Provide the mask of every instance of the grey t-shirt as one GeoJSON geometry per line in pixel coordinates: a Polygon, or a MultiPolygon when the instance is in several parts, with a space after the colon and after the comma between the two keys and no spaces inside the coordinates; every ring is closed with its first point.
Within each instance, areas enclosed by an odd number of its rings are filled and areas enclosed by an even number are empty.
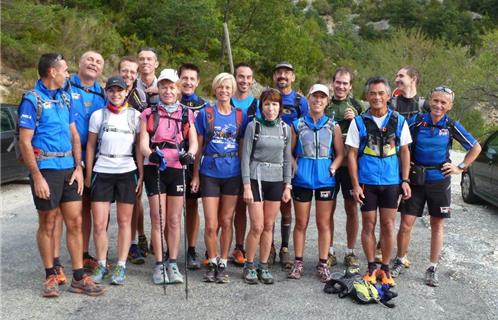
{"type": "Polygon", "coordinates": [[[254,139],[256,125],[254,120],[247,125],[245,133],[242,153],[241,166],[242,180],[244,184],[249,184],[251,179],[269,182],[278,182],[291,183],[291,139],[289,126],[282,121],[278,124],[274,126],[267,126],[260,124],[260,130],[259,137],[255,142],[254,139]],[[286,136],[284,140],[284,131],[286,136]]]}

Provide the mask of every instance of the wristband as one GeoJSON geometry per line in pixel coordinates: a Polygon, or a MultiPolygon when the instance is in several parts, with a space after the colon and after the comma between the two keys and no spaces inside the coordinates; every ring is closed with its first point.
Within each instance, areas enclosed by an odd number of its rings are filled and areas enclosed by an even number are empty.
{"type": "Polygon", "coordinates": [[[400,183],[405,183],[410,184],[410,180],[408,179],[402,179],[402,182],[400,183]]]}

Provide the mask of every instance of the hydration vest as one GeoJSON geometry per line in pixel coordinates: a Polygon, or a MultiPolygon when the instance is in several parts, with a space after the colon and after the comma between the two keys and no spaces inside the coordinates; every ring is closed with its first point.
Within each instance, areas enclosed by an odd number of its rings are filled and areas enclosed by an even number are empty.
{"type": "Polygon", "coordinates": [[[295,111],[296,109],[297,119],[302,117],[301,109],[300,106],[300,102],[303,96],[296,92],[295,100],[294,101],[294,105],[283,104],[283,109],[285,113],[285,110],[292,110],[294,107],[295,111]]]}
{"type": "Polygon", "coordinates": [[[189,110],[187,106],[180,104],[182,109],[181,118],[175,118],[170,116],[166,114],[159,114],[158,105],[151,105],[151,114],[147,118],[147,131],[150,137],[149,142],[149,146],[152,150],[159,146],[159,149],[163,149],[167,148],[172,149],[176,149],[179,151],[188,149],[187,144],[188,134],[190,127],[190,123],[188,117],[188,112],[189,110]],[[159,125],[160,118],[170,119],[175,121],[175,128],[178,128],[178,122],[181,122],[181,128],[180,132],[176,132],[175,135],[181,133],[181,141],[179,145],[168,142],[152,142],[152,140],[155,140],[155,136],[157,129],[159,125]]]}
{"type": "Polygon", "coordinates": [[[319,159],[333,159],[333,155],[334,147],[333,149],[334,137],[334,123],[333,119],[329,118],[320,129],[312,129],[304,118],[299,118],[297,127],[298,135],[302,150],[296,155],[298,158],[319,159]]]}
{"type": "MultiPolygon", "coordinates": [[[[424,113],[424,112],[428,111],[425,107],[425,101],[426,101],[423,97],[417,96],[416,100],[412,102],[412,106],[413,106],[412,110],[405,114],[404,115],[406,119],[410,119],[413,115],[420,113],[424,113]]],[[[398,96],[394,96],[389,100],[388,105],[388,106],[391,110],[395,111],[398,111],[398,96]]]]}
{"type": "MultiPolygon", "coordinates": [[[[57,100],[44,100],[39,93],[35,90],[29,90],[24,93],[21,101],[28,98],[26,97],[30,94],[34,96],[36,101],[35,105],[36,113],[35,130],[39,126],[39,122],[42,116],[43,108],[44,103],[61,103],[57,100]]],[[[37,161],[50,158],[72,157],[72,150],[64,152],[51,152],[32,147],[37,161]]],[[[14,148],[16,153],[16,157],[19,162],[24,163],[20,149],[19,142],[19,128],[20,127],[16,126],[16,131],[14,135],[14,148]]],[[[70,101],[68,97],[64,91],[61,95],[63,105],[69,110],[71,107],[70,101]]]]}
{"type": "MultiPolygon", "coordinates": [[[[255,126],[255,130],[253,140],[253,144],[251,152],[251,158],[250,156],[251,161],[253,159],[253,155],[256,147],[257,141],[261,140],[260,139],[261,129],[261,123],[255,119],[254,120],[255,126]]],[[[284,146],[287,142],[289,134],[287,128],[284,121],[280,120],[279,127],[280,125],[280,139],[284,141],[284,146]]]]}
{"type": "Polygon", "coordinates": [[[360,144],[359,151],[359,156],[366,155],[382,158],[389,157],[397,155],[399,148],[399,137],[397,133],[398,123],[398,112],[391,112],[388,116],[387,122],[383,128],[379,128],[370,115],[365,113],[360,115],[366,130],[366,139],[362,139],[360,144]]]}
{"type": "Polygon", "coordinates": [[[100,152],[101,148],[101,144],[103,135],[108,132],[117,132],[125,134],[130,134],[135,136],[136,130],[136,124],[135,109],[130,107],[126,107],[122,112],[127,112],[127,119],[128,129],[123,129],[117,128],[113,126],[109,126],[109,117],[111,116],[111,112],[106,108],[101,108],[102,116],[102,121],[97,140],[97,150],[96,157],[105,156],[103,157],[114,158],[133,157],[133,154],[105,154],[100,152]]]}

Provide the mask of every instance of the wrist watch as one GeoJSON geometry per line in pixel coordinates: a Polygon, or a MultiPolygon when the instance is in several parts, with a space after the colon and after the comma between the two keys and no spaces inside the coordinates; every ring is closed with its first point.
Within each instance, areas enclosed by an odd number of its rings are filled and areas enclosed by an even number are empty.
{"type": "Polygon", "coordinates": [[[402,179],[402,183],[406,183],[410,185],[410,180],[408,179],[402,179]]]}
{"type": "Polygon", "coordinates": [[[285,188],[286,188],[290,190],[292,190],[292,185],[290,184],[286,184],[285,188]]]}
{"type": "Polygon", "coordinates": [[[465,163],[463,162],[461,163],[457,166],[460,170],[464,171],[466,168],[467,167],[465,163]]]}

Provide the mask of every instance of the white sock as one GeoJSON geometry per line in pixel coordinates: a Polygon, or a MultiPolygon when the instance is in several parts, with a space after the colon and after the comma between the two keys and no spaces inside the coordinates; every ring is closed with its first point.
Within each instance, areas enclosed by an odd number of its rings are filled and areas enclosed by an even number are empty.
{"type": "Polygon", "coordinates": [[[220,265],[222,265],[222,263],[225,267],[226,269],[228,260],[226,259],[220,259],[219,264],[220,265]]]}
{"type": "Polygon", "coordinates": [[[405,258],[406,256],[401,257],[397,256],[397,259],[403,263],[404,265],[405,261],[405,258]]]}
{"type": "Polygon", "coordinates": [[[218,264],[217,257],[216,257],[209,259],[209,262],[216,265],[218,264]]]}
{"type": "Polygon", "coordinates": [[[126,265],[126,261],[118,261],[118,263],[116,263],[120,266],[124,267],[125,269],[126,265]]]}
{"type": "Polygon", "coordinates": [[[98,264],[101,266],[106,267],[106,259],[102,260],[98,260],[98,264]]]}
{"type": "Polygon", "coordinates": [[[438,264],[439,263],[433,263],[431,262],[429,266],[429,268],[431,267],[435,267],[433,268],[436,269],[438,264]]]}
{"type": "Polygon", "coordinates": [[[132,246],[133,244],[138,245],[138,241],[139,240],[135,239],[131,241],[132,246]]]}
{"type": "Polygon", "coordinates": [[[334,247],[332,246],[330,246],[329,249],[329,253],[332,255],[336,254],[335,253],[334,247]]]}
{"type": "Polygon", "coordinates": [[[354,250],[353,252],[354,249],[346,248],[345,253],[347,255],[354,254],[354,250]]]}

